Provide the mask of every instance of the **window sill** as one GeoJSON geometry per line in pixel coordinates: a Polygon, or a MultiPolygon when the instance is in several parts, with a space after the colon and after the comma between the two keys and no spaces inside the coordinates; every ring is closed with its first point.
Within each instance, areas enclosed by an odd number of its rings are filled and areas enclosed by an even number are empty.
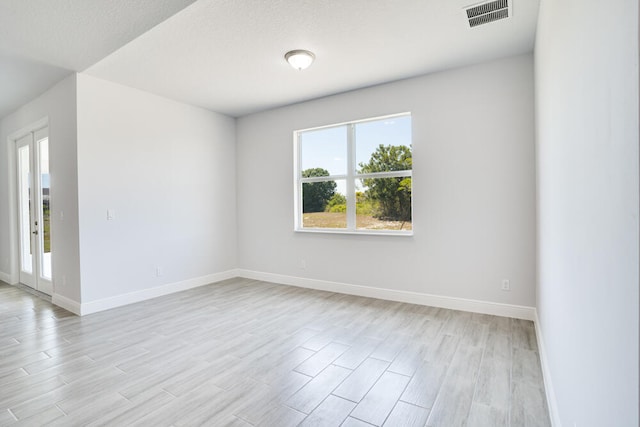
{"type": "Polygon", "coordinates": [[[366,235],[404,237],[411,237],[414,235],[413,230],[402,231],[392,230],[364,230],[360,231],[339,229],[326,229],[304,228],[299,229],[293,229],[297,233],[326,234],[334,234],[357,235],[366,235]]]}

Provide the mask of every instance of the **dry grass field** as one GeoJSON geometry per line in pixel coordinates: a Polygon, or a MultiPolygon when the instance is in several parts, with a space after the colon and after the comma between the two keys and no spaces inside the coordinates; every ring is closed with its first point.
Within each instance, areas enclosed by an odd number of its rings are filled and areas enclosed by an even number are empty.
{"type": "MultiPolygon", "coordinates": [[[[303,228],[346,228],[347,218],[345,213],[315,212],[317,213],[303,213],[303,228]]],[[[378,230],[412,230],[412,223],[404,221],[390,221],[380,220],[368,215],[357,214],[356,219],[357,229],[378,230]]]]}

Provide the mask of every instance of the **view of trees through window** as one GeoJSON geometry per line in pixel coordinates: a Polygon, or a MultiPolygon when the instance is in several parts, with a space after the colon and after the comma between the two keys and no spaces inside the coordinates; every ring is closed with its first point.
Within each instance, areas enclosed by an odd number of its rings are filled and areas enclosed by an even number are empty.
{"type": "Polygon", "coordinates": [[[302,229],[342,229],[354,231],[383,230],[396,230],[405,232],[412,230],[412,175],[411,116],[401,115],[331,127],[298,132],[298,148],[299,152],[298,179],[300,225],[302,229]]]}

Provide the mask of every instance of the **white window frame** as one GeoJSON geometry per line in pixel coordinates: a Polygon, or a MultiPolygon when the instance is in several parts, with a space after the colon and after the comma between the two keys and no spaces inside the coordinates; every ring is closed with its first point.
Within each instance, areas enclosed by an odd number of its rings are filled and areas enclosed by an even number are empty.
{"type": "Polygon", "coordinates": [[[413,207],[414,203],[412,190],[411,208],[412,212],[412,230],[380,230],[356,229],[356,197],[355,184],[357,179],[377,178],[412,177],[412,170],[381,172],[365,174],[357,174],[355,128],[358,124],[401,117],[412,117],[410,112],[403,112],[394,114],[316,127],[297,130],[293,132],[294,146],[294,228],[295,232],[342,234],[386,235],[397,236],[413,236],[413,207]],[[306,132],[333,128],[347,126],[347,174],[302,178],[302,158],[301,135],[306,132]],[[303,227],[302,198],[302,187],[303,183],[323,182],[341,180],[346,180],[347,220],[347,228],[315,228],[303,227]]]}

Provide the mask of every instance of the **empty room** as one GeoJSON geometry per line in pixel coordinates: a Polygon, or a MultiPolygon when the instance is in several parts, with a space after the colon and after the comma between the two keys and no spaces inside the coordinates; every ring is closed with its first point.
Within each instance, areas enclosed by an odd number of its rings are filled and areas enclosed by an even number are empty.
{"type": "Polygon", "coordinates": [[[639,9],[637,0],[490,0],[322,0],[3,0],[0,4],[0,426],[457,426],[636,427],[639,423],[640,180],[639,9]]]}

